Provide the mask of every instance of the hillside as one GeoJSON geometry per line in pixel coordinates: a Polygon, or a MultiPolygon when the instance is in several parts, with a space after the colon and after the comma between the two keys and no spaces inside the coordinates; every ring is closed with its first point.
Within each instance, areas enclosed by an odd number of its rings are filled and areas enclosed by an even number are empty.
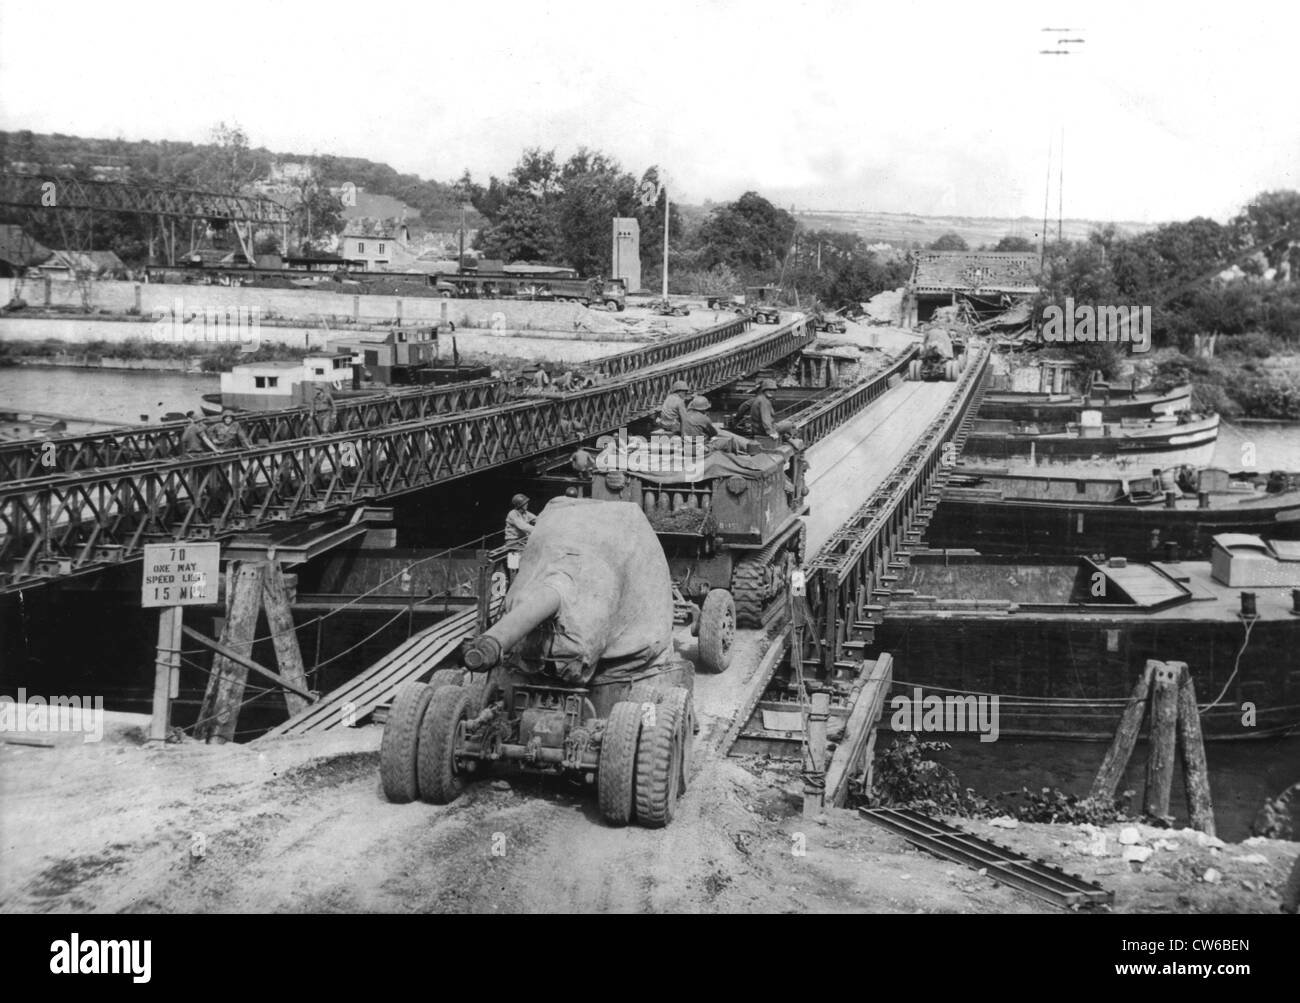
{"type": "MultiPolygon", "coordinates": [[[[0,131],[0,166],[30,172],[76,172],[88,176],[116,180],[160,181],[182,187],[209,188],[215,162],[231,160],[217,145],[182,142],[93,138],[63,135],[0,131]]],[[[409,220],[432,230],[449,230],[460,226],[460,203],[450,184],[398,172],[387,164],[362,158],[349,158],[268,150],[264,147],[242,149],[237,176],[246,183],[268,182],[278,166],[311,164],[325,187],[337,187],[351,181],[387,216],[401,217],[404,207],[409,220]]],[[[471,212],[470,227],[479,226],[483,220],[471,212]]]]}
{"type": "MultiPolygon", "coordinates": [[[[834,211],[806,212],[796,211],[794,215],[799,222],[808,228],[846,231],[861,236],[867,244],[888,243],[897,247],[926,246],[942,235],[951,232],[959,234],[972,249],[994,244],[1006,235],[1022,236],[1036,242],[1039,238],[1042,221],[1024,217],[1016,219],[950,216],[932,216],[862,211],[834,211]]],[[[1069,240],[1085,239],[1092,230],[1105,224],[1099,221],[1066,218],[1063,222],[1063,236],[1069,240]]],[[[1114,221],[1124,235],[1133,236],[1155,228],[1155,224],[1114,221]]],[[[1056,237],[1057,222],[1049,219],[1049,237],[1056,237]]]]}

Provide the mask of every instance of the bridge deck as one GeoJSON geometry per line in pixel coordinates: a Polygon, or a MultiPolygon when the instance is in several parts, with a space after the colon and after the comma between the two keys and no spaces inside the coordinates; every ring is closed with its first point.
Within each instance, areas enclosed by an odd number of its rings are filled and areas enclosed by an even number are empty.
{"type": "Polygon", "coordinates": [[[834,430],[811,447],[808,454],[811,511],[807,519],[807,553],[815,554],[886,478],[914,444],[916,435],[934,420],[958,385],[945,382],[904,382],[890,390],[867,409],[834,430]]]}

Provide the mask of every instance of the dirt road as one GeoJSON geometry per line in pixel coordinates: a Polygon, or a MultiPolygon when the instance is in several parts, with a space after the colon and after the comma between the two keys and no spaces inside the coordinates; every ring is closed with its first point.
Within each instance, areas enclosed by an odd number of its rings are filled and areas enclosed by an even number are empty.
{"type": "MultiPolygon", "coordinates": [[[[0,744],[0,911],[285,912],[789,911],[958,912],[1052,911],[1051,907],[954,864],[918,852],[846,811],[830,811],[821,822],[800,817],[800,779],[786,764],[720,758],[714,747],[764,642],[755,632],[744,632],[733,668],[721,677],[698,677],[697,698],[701,723],[694,777],[668,829],[612,828],[600,821],[592,791],[548,778],[483,777],[450,807],[386,803],[378,785],[379,726],[230,746],[142,744],[144,718],[115,714],[102,742],[83,745],[78,736],[60,735],[53,749],[0,744]]],[[[971,829],[1089,875],[1116,890],[1116,908],[1123,911],[1274,911],[1297,845],[1270,841],[1219,848],[1176,837],[1140,874],[1118,858],[1118,831],[1110,834],[1111,853],[1095,858],[1082,848],[1090,837],[1069,826],[1022,826],[1012,832],[969,821],[971,829]],[[1223,875],[1213,884],[1202,878],[1211,866],[1223,875]]]]}

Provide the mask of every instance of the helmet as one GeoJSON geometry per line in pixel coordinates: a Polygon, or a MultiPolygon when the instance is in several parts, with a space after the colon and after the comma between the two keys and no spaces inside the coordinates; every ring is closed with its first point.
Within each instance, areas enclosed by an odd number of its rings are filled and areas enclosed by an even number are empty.
{"type": "Polygon", "coordinates": [[[688,384],[683,380],[679,379],[671,385],[670,392],[689,392],[690,388],[688,384]]]}
{"type": "Polygon", "coordinates": [[[707,398],[701,395],[695,395],[687,409],[696,411],[707,412],[710,408],[710,403],[707,398]]]}
{"type": "Polygon", "coordinates": [[[515,494],[511,500],[512,507],[519,507],[525,505],[529,502],[529,498],[523,494],[515,494]]]}
{"type": "Polygon", "coordinates": [[[775,380],[771,378],[765,378],[760,381],[758,389],[761,391],[773,391],[777,389],[777,385],[775,380]]]}

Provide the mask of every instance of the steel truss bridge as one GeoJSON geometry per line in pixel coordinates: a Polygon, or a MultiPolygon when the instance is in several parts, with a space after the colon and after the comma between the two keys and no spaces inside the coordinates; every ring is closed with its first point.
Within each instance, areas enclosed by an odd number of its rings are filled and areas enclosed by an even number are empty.
{"type": "Polygon", "coordinates": [[[0,209],[39,219],[49,213],[59,213],[70,222],[73,232],[89,233],[88,224],[95,214],[107,213],[149,216],[164,220],[202,221],[208,224],[229,224],[233,226],[248,260],[252,261],[252,228],[269,226],[287,227],[291,221],[290,211],[280,203],[266,197],[219,193],[152,184],[78,179],[70,176],[0,172],[0,209]]]}
{"type": "MultiPolygon", "coordinates": [[[[137,426],[48,440],[0,444],[0,485],[59,473],[98,470],[134,463],[175,459],[182,455],[181,438],[187,422],[180,421],[146,427],[137,426]]],[[[502,405],[514,398],[505,383],[496,379],[392,390],[363,398],[342,398],[336,402],[332,424],[336,431],[356,431],[380,428],[447,414],[502,405]]],[[[628,378],[645,369],[725,342],[746,332],[748,321],[735,320],[701,331],[662,340],[657,343],[593,361],[590,366],[610,380],[628,378]]],[[[309,407],[291,407],[272,411],[240,413],[239,420],[252,442],[281,443],[317,436],[319,429],[309,407]]]]}
{"type": "MultiPolygon", "coordinates": [[[[55,579],[84,574],[140,557],[144,544],[182,539],[214,539],[420,490],[546,452],[570,447],[653,413],[677,378],[706,393],[765,368],[810,345],[815,337],[801,318],[727,350],[688,358],[688,353],[715,346],[746,331],[742,320],[605,360],[608,383],[561,395],[499,399],[491,380],[467,388],[441,387],[394,394],[393,399],[349,404],[336,432],[303,434],[311,415],[304,408],[261,418],[268,443],[215,455],[179,456],[179,425],[58,440],[70,468],[0,484],[0,592],[10,592],[55,579]],[[481,405],[453,413],[452,406],[474,403],[481,405]]],[[[15,472],[34,473],[29,455],[15,472]]]]}

